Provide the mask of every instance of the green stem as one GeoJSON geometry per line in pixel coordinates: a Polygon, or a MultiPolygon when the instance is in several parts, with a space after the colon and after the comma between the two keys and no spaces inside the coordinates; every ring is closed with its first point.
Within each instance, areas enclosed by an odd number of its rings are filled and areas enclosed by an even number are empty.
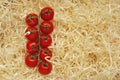
{"type": "Polygon", "coordinates": [[[48,48],[47,50],[46,48],[45,53],[48,54],[49,52],[48,48]]]}
{"type": "Polygon", "coordinates": [[[40,57],[40,13],[38,16],[38,43],[39,47],[38,56],[38,66],[40,61],[39,55],[40,57]]]}
{"type": "Polygon", "coordinates": [[[44,62],[43,61],[43,65],[46,67],[48,67],[48,64],[44,62]]]}

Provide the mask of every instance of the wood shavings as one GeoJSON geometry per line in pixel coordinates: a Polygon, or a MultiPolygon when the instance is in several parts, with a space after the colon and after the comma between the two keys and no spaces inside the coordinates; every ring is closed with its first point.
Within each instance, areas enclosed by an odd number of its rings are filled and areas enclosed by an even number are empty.
{"type": "Polygon", "coordinates": [[[118,0],[0,0],[0,71],[1,75],[0,76],[0,80],[15,80],[13,79],[20,80],[18,79],[25,80],[111,80],[118,80],[120,79],[119,75],[120,71],[119,72],[120,66],[120,1],[118,0]],[[55,16],[53,21],[54,27],[55,28],[52,34],[53,42],[51,46],[50,47],[53,51],[53,55],[54,55],[50,61],[53,65],[53,69],[50,75],[44,76],[40,75],[38,71],[37,73],[37,68],[33,69],[27,68],[25,64],[24,63],[24,54],[26,53],[24,49],[26,40],[24,36],[24,32],[26,27],[27,27],[24,20],[26,15],[33,12],[37,14],[39,14],[40,10],[44,7],[47,7],[45,6],[49,6],[53,8],[55,12],[55,16]]]}

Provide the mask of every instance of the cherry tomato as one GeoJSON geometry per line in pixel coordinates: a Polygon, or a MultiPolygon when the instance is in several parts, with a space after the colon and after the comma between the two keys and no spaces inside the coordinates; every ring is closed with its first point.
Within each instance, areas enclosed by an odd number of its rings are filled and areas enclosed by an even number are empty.
{"type": "Polygon", "coordinates": [[[37,65],[38,61],[38,57],[36,56],[35,56],[28,54],[25,58],[25,62],[27,66],[32,67],[38,66],[37,65]]]}
{"type": "Polygon", "coordinates": [[[45,57],[46,58],[49,60],[51,59],[52,55],[52,50],[51,52],[49,48],[42,48],[40,52],[40,58],[42,61],[46,61],[45,57]]]}
{"type": "Polygon", "coordinates": [[[28,40],[32,41],[36,41],[38,38],[38,31],[36,27],[28,27],[25,32],[25,36],[28,40]]]}
{"type": "Polygon", "coordinates": [[[49,34],[52,33],[53,29],[53,25],[52,22],[48,21],[43,21],[40,26],[40,28],[41,32],[45,34],[49,34]]]}
{"type": "Polygon", "coordinates": [[[52,42],[52,39],[50,35],[48,35],[42,34],[40,38],[40,46],[43,48],[50,46],[52,42]]]}
{"type": "Polygon", "coordinates": [[[54,16],[54,12],[52,8],[50,7],[46,7],[42,9],[40,15],[43,20],[52,20],[54,16]]]}
{"type": "Polygon", "coordinates": [[[26,22],[28,25],[29,26],[33,27],[37,25],[38,23],[38,18],[37,14],[31,13],[27,15],[26,18],[26,22]]]}
{"type": "Polygon", "coordinates": [[[38,53],[39,47],[37,43],[37,42],[28,41],[26,45],[26,50],[29,54],[33,54],[33,55],[38,53]]]}
{"type": "Polygon", "coordinates": [[[38,70],[41,74],[45,75],[49,74],[52,70],[52,64],[48,62],[42,62],[44,61],[40,62],[38,66],[38,70]]]}

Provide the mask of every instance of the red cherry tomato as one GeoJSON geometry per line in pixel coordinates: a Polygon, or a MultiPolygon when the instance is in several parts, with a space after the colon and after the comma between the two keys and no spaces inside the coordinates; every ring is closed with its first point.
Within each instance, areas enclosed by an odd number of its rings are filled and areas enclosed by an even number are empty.
{"type": "Polygon", "coordinates": [[[40,15],[43,20],[52,20],[54,16],[54,12],[52,8],[50,7],[46,7],[42,9],[40,15]]]}
{"type": "Polygon", "coordinates": [[[27,15],[26,18],[26,22],[28,25],[29,26],[33,27],[37,25],[38,23],[38,18],[37,14],[31,13],[27,15]]]}
{"type": "Polygon", "coordinates": [[[38,68],[38,70],[42,75],[46,75],[50,73],[52,69],[52,64],[48,62],[40,62],[38,68]]]}
{"type": "Polygon", "coordinates": [[[52,33],[53,29],[53,25],[52,22],[48,21],[43,21],[40,26],[40,28],[41,32],[45,34],[49,34],[52,33]]]}
{"type": "Polygon", "coordinates": [[[38,57],[36,56],[30,55],[28,54],[25,58],[25,62],[27,66],[32,67],[38,66],[37,65],[38,61],[38,57]]]}
{"type": "Polygon", "coordinates": [[[33,41],[37,41],[38,37],[38,31],[36,27],[28,27],[25,32],[25,36],[28,40],[33,41]]]}
{"type": "Polygon", "coordinates": [[[50,35],[48,35],[42,34],[40,38],[40,46],[43,48],[45,48],[51,45],[52,41],[52,39],[50,35]]]}
{"type": "Polygon", "coordinates": [[[28,41],[26,45],[26,50],[29,54],[33,54],[33,55],[38,53],[39,47],[37,43],[37,42],[28,41]]]}
{"type": "Polygon", "coordinates": [[[51,59],[52,55],[52,50],[51,52],[49,48],[42,48],[40,52],[40,58],[42,61],[46,61],[45,57],[46,58],[49,60],[51,59]]]}

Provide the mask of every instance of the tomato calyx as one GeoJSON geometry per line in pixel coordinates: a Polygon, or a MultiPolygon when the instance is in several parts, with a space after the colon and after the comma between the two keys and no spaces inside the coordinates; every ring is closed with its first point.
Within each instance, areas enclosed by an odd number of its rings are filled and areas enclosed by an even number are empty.
{"type": "Polygon", "coordinates": [[[48,40],[48,36],[44,36],[44,40],[48,40]]]}
{"type": "Polygon", "coordinates": [[[32,33],[37,32],[37,30],[35,31],[36,30],[32,30],[25,32],[28,34],[34,34],[32,33]]]}
{"type": "Polygon", "coordinates": [[[47,50],[46,48],[45,53],[48,54],[49,52],[48,48],[47,50]]]}
{"type": "Polygon", "coordinates": [[[30,20],[34,19],[33,18],[33,16],[31,16],[27,19],[30,20]]]}
{"type": "Polygon", "coordinates": [[[50,27],[47,25],[45,25],[45,29],[48,30],[49,30],[50,27]]]}
{"type": "Polygon", "coordinates": [[[35,31],[34,30],[30,30],[30,34],[33,34],[35,31]]]}
{"type": "Polygon", "coordinates": [[[37,30],[31,30],[29,31],[31,35],[32,34],[35,32],[37,32],[37,30]]]}
{"type": "Polygon", "coordinates": [[[48,64],[45,62],[43,62],[43,66],[46,67],[48,67],[48,64]]]}
{"type": "Polygon", "coordinates": [[[30,59],[34,60],[36,57],[37,56],[31,55],[30,54],[30,59]]]}
{"type": "Polygon", "coordinates": [[[50,14],[51,10],[50,11],[49,9],[45,11],[46,14],[50,14]]]}
{"type": "Polygon", "coordinates": [[[34,45],[32,45],[32,49],[37,50],[37,47],[34,45]]]}
{"type": "Polygon", "coordinates": [[[30,16],[29,15],[28,20],[33,20],[33,19],[38,17],[35,16],[30,16]]]}

